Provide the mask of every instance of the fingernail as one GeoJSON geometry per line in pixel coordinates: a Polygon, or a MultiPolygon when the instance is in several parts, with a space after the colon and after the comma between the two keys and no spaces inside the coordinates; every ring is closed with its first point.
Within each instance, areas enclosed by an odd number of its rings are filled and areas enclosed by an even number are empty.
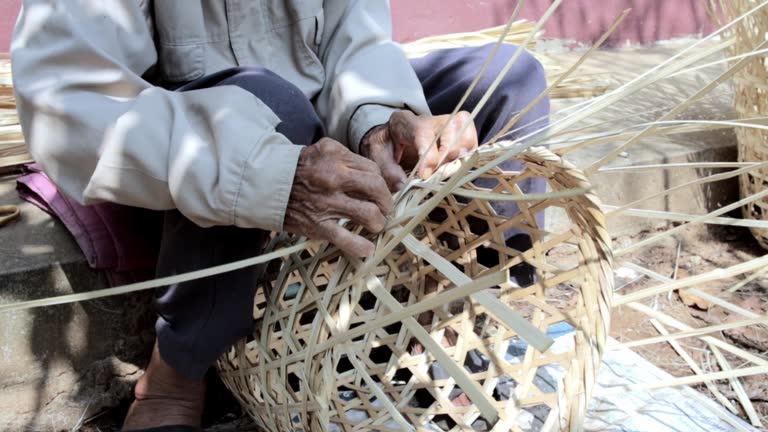
{"type": "Polygon", "coordinates": [[[427,178],[431,177],[434,172],[431,168],[427,168],[423,170],[423,175],[421,176],[425,179],[429,179],[427,178]]]}

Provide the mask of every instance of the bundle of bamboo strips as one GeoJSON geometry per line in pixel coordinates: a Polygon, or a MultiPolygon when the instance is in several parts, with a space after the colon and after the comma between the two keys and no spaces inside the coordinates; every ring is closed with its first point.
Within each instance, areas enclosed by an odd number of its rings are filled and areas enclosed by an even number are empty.
{"type": "Polygon", "coordinates": [[[17,115],[16,110],[16,105],[12,87],[10,61],[7,54],[0,53],[0,171],[11,167],[30,162],[31,158],[28,154],[17,115]]]}
{"type": "MultiPolygon", "coordinates": [[[[528,48],[534,48],[543,35],[543,31],[539,30],[533,33],[533,38],[528,38],[536,24],[527,20],[519,20],[510,24],[508,30],[504,25],[474,32],[457,33],[428,37],[402,45],[408,58],[415,58],[422,57],[437,50],[494,44],[502,36],[505,43],[521,46],[528,48]]],[[[612,87],[607,77],[607,72],[603,69],[592,67],[581,67],[577,73],[572,73],[548,94],[550,98],[562,98],[593,97],[604,93],[612,87]]],[[[533,55],[541,62],[550,81],[554,81],[564,73],[567,68],[555,57],[533,50],[533,55]]]]}

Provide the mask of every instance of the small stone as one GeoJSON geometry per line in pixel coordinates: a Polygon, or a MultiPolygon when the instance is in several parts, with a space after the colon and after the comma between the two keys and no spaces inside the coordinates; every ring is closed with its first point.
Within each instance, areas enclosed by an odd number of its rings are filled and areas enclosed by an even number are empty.
{"type": "MultiPolygon", "coordinates": [[[[678,291],[678,293],[683,303],[690,307],[695,307],[701,310],[707,310],[712,307],[712,303],[696,294],[693,293],[686,289],[678,291]]],[[[714,290],[711,288],[707,289],[703,289],[699,290],[708,294],[712,294],[714,290]]]]}

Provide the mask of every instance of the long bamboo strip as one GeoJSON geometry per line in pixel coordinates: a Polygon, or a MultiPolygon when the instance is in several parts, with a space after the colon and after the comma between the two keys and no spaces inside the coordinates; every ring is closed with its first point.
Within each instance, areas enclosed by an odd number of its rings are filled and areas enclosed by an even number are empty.
{"type": "Polygon", "coordinates": [[[199,270],[182,274],[138,283],[86,292],[7,304],[0,304],[0,313],[73,303],[143,291],[226,273],[245,268],[267,263],[271,261],[293,253],[302,251],[307,247],[307,243],[300,243],[281,250],[236,262],[199,270]]]}
{"type": "Polygon", "coordinates": [[[498,141],[509,132],[516,123],[525,115],[537,105],[584,63],[608,38],[613,33],[629,14],[630,9],[626,9],[615,19],[613,23],[593,45],[564,73],[551,84],[544,91],[531,101],[521,111],[511,118],[508,122],[495,136],[490,139],[488,144],[492,144],[498,141]]]}
{"type": "MultiPolygon", "coordinates": [[[[701,340],[739,357],[758,366],[768,366],[768,360],[720,339],[709,336],[701,336],[701,340]]],[[[655,318],[666,325],[682,331],[692,330],[693,328],[661,312],[640,303],[628,303],[627,306],[650,317],[655,318]]]]}
{"type": "MultiPolygon", "coordinates": [[[[759,427],[764,427],[756,410],[739,379],[733,376],[729,381],[740,403],[744,409],[752,425],[759,427]]],[[[710,346],[710,348],[714,355],[720,367],[723,372],[729,372],[734,370],[726,358],[718,348],[710,346]]]]}
{"type": "MultiPolygon", "coordinates": [[[[751,62],[751,58],[745,58],[735,64],[713,81],[703,87],[673,109],[665,114],[656,122],[657,124],[649,126],[629,140],[611,151],[589,167],[586,171],[588,175],[594,173],[632,145],[636,143],[641,139],[653,133],[659,126],[663,122],[671,120],[683,112],[691,105],[699,100],[713,89],[731,78],[745,67],[751,62]]],[[[759,49],[765,48],[768,42],[759,45],[759,49]]]]}
{"type": "Polygon", "coordinates": [[[726,290],[726,292],[731,293],[735,292],[742,288],[748,284],[760,278],[765,276],[768,272],[768,267],[758,271],[726,290]]]}
{"type": "Polygon", "coordinates": [[[702,216],[698,216],[686,224],[682,224],[663,233],[656,235],[633,244],[615,252],[615,256],[622,256],[651,244],[655,243],[662,239],[673,235],[683,230],[692,224],[705,223],[705,222],[721,215],[742,207],[744,205],[762,199],[768,195],[768,189],[756,194],[714,211],[702,216]]]}
{"type": "Polygon", "coordinates": [[[695,337],[737,328],[768,323],[768,316],[758,318],[733,322],[729,322],[721,324],[709,326],[681,332],[638,340],[625,342],[610,346],[612,350],[627,348],[632,348],[647,345],[667,342],[671,340],[675,340],[685,338],[695,337]]]}
{"type": "MultiPolygon", "coordinates": [[[[749,318],[759,318],[761,315],[733,304],[723,299],[696,288],[688,288],[687,291],[715,305],[744,317],[749,318]]],[[[675,280],[631,262],[624,262],[619,265],[621,265],[662,282],[669,283],[675,280]]]]}
{"type": "MultiPolygon", "coordinates": [[[[619,216],[631,216],[652,219],[659,219],[678,222],[692,222],[697,220],[700,216],[674,212],[638,209],[631,208],[620,210],[620,207],[607,205],[603,205],[604,210],[616,210],[616,212],[605,215],[609,218],[619,216]]],[[[749,220],[723,217],[713,217],[699,222],[705,224],[754,228],[768,228],[768,221],[749,220]]]]}
{"type": "Polygon", "coordinates": [[[627,295],[617,296],[614,300],[614,305],[621,305],[640,300],[657,295],[692,286],[698,284],[706,282],[724,279],[759,269],[761,269],[768,264],[768,255],[732,266],[726,269],[720,269],[694,276],[665,283],[652,287],[643,289],[627,295]]]}
{"type": "MultiPolygon", "coordinates": [[[[699,376],[706,374],[698,364],[682,346],[678,341],[672,340],[668,340],[669,343],[677,353],[688,365],[695,374],[699,376]]],[[[736,407],[727,399],[712,381],[704,381],[703,383],[707,388],[721,404],[734,414],[738,414],[736,407]]],[[[661,335],[665,336],[669,334],[665,327],[657,320],[651,319],[651,323],[661,335]]]]}
{"type": "Polygon", "coordinates": [[[707,381],[711,381],[722,380],[730,378],[736,378],[754,375],[768,374],[768,367],[764,366],[755,366],[746,368],[733,370],[686,377],[669,379],[664,381],[638,384],[629,384],[602,388],[598,394],[602,397],[612,395],[640,391],[648,391],[663,388],[676,387],[701,383],[707,381]]]}

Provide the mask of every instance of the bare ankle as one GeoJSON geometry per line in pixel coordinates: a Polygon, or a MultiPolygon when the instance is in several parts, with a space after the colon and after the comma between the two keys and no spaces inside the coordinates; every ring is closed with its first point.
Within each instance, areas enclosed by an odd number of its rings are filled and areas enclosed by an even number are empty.
{"type": "Polygon", "coordinates": [[[164,426],[181,425],[199,427],[204,406],[205,386],[204,380],[193,380],[185,377],[176,371],[162,360],[156,345],[151,360],[145,373],[139,380],[134,390],[135,399],[130,408],[125,420],[123,428],[127,430],[141,429],[164,426]]]}

